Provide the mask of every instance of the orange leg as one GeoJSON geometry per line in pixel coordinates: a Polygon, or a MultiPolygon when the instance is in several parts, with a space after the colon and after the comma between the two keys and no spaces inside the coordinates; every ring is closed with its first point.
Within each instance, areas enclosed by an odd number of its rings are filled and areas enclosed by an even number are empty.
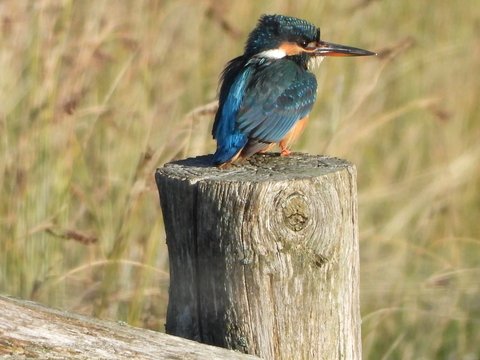
{"type": "MultiPolygon", "coordinates": [[[[241,162],[242,161],[246,159],[246,157],[242,155],[242,153],[243,149],[242,149],[236,153],[231,159],[226,162],[219,165],[217,166],[220,168],[227,168],[233,163],[241,162]]],[[[261,153],[265,152],[271,149],[277,143],[272,143],[268,145],[263,149],[257,152],[261,153]]]]}
{"type": "Polygon", "coordinates": [[[289,149],[288,149],[286,141],[283,140],[279,142],[279,144],[282,149],[280,156],[285,156],[290,154],[293,152],[289,149]]]}
{"type": "Polygon", "coordinates": [[[237,152],[231,159],[226,162],[216,166],[220,167],[219,168],[225,169],[229,167],[230,167],[231,164],[239,159],[241,152],[241,150],[237,152]]]}
{"type": "MultiPolygon", "coordinates": [[[[285,156],[290,154],[293,152],[287,147],[295,142],[304,130],[308,122],[309,115],[299,120],[289,132],[279,143],[282,150],[279,156],[285,156]]],[[[230,164],[238,160],[243,160],[244,158],[242,155],[242,149],[233,157],[228,161],[217,166],[221,168],[226,168],[230,166],[230,164]]],[[[264,148],[258,152],[262,153],[267,151],[271,149],[277,143],[271,143],[264,148]]]]}

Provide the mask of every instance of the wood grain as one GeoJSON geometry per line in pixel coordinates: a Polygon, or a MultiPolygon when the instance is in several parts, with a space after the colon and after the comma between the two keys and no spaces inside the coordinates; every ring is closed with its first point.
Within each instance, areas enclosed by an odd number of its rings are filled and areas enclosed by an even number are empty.
{"type": "Polygon", "coordinates": [[[357,221],[356,170],[352,164],[337,158],[297,154],[281,157],[266,153],[253,156],[241,166],[219,169],[210,166],[211,158],[206,156],[169,163],[157,170],[156,178],[159,189],[169,249],[171,282],[166,329],[168,333],[210,344],[257,355],[265,359],[361,359],[359,296],[359,258],[357,221]]]}
{"type": "Polygon", "coordinates": [[[37,303],[12,298],[0,295],[0,358],[15,359],[84,359],[120,360],[125,359],[151,360],[155,359],[222,360],[253,360],[259,358],[232,351],[202,344],[177,337],[143,329],[133,327],[117,322],[109,321],[72,313],[62,310],[50,308],[37,303]]]}

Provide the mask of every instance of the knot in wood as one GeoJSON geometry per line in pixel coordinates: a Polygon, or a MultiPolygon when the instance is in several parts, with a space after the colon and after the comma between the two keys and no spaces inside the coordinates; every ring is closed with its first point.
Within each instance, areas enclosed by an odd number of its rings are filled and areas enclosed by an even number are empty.
{"type": "Polygon", "coordinates": [[[287,227],[296,232],[300,231],[306,227],[309,219],[308,212],[309,214],[309,208],[306,197],[302,193],[296,192],[289,195],[282,204],[283,216],[284,222],[287,227]]]}

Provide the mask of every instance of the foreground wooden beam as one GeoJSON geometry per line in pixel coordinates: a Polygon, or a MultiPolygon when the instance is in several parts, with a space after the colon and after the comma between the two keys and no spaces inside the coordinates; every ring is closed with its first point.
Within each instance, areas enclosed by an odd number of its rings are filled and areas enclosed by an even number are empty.
{"type": "Polygon", "coordinates": [[[136,359],[145,360],[156,359],[229,360],[253,360],[258,358],[215,347],[152,331],[133,327],[116,322],[98,319],[47,307],[40,304],[16,299],[0,295],[0,358],[25,359],[96,359],[109,360],[136,359]]]}
{"type": "Polygon", "coordinates": [[[271,154],[260,154],[249,159],[242,165],[224,170],[210,167],[211,157],[205,156],[170,163],[157,170],[156,176],[165,224],[169,252],[171,284],[166,329],[168,333],[205,343],[254,354],[268,360],[305,359],[361,359],[359,296],[359,266],[355,167],[346,161],[336,158],[298,154],[282,157],[271,154]]]}

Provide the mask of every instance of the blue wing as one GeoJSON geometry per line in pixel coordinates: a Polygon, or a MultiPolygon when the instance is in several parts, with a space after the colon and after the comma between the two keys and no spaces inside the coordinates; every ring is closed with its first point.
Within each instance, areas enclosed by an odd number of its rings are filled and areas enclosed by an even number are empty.
{"type": "Polygon", "coordinates": [[[243,59],[240,57],[231,61],[223,73],[223,81],[220,93],[219,105],[212,131],[213,136],[217,141],[217,149],[214,155],[213,163],[217,165],[227,162],[234,157],[236,153],[242,149],[248,143],[248,135],[238,129],[235,122],[237,114],[242,102],[248,79],[254,68],[249,67],[243,68],[243,59]]]}
{"type": "MultiPolygon", "coordinates": [[[[283,139],[298,121],[309,114],[313,106],[316,96],[317,83],[315,76],[288,59],[282,59],[269,62],[248,63],[237,75],[224,102],[220,118],[216,120],[217,125],[213,135],[217,139],[218,147],[214,157],[214,162],[218,164],[228,161],[240,150],[247,156],[262,149],[271,143],[276,143],[283,139]]],[[[219,100],[222,104],[222,95],[219,100]]]]}

